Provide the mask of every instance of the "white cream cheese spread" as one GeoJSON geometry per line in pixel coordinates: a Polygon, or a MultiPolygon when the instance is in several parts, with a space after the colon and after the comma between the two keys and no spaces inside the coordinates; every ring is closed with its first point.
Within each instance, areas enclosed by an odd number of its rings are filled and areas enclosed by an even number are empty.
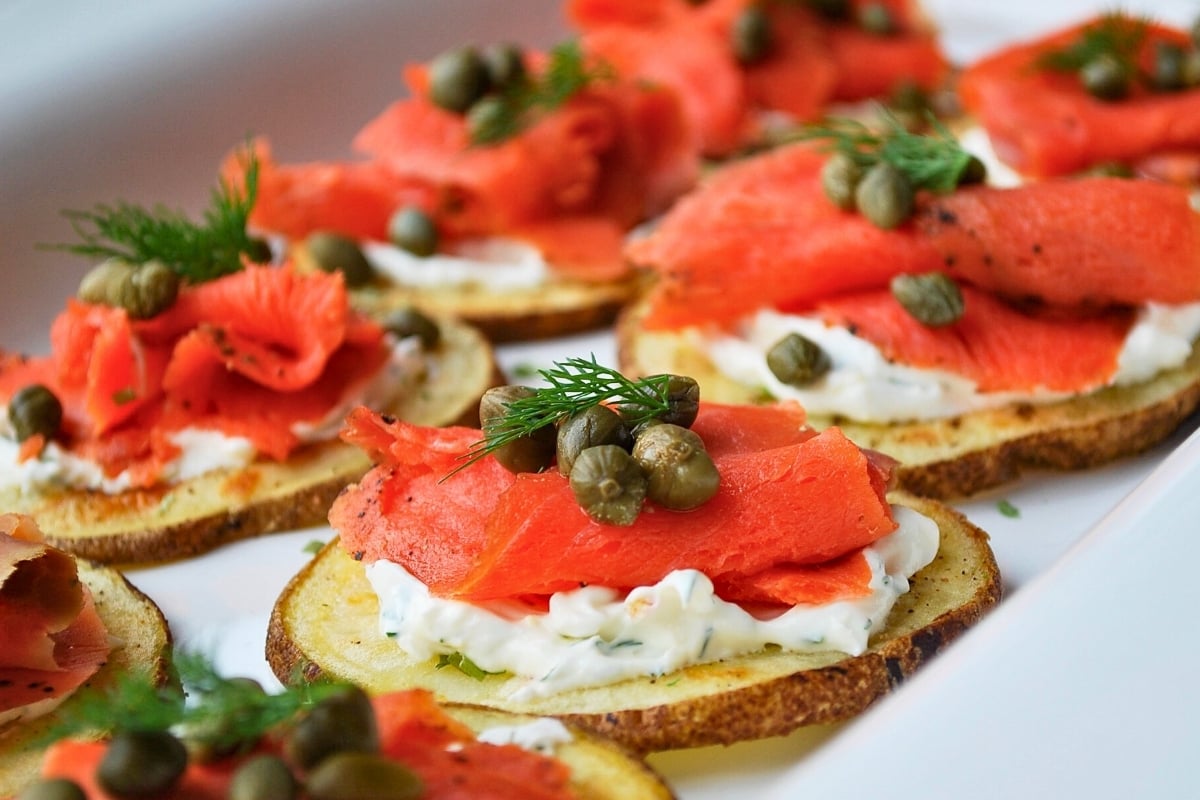
{"type": "MultiPolygon", "coordinates": [[[[861,421],[884,422],[941,418],[1017,402],[1051,402],[1071,395],[1047,390],[1027,392],[979,392],[973,380],[944,370],[919,368],[891,362],[871,343],[840,327],[830,327],[817,318],[763,310],[742,320],[733,333],[688,331],[689,344],[705,353],[722,374],[743,385],[760,387],[777,398],[799,401],[811,415],[839,415],[861,421]],[[832,369],[821,378],[802,388],[779,382],[766,364],[766,352],[788,333],[796,332],[820,346],[830,358],[832,369]]],[[[1191,353],[1192,343],[1200,333],[1200,303],[1174,306],[1151,304],[1142,309],[1127,336],[1109,385],[1135,384],[1183,363],[1191,353]]]]}
{"type": "Polygon", "coordinates": [[[562,722],[553,718],[539,718],[532,721],[515,725],[497,726],[482,730],[476,737],[478,741],[495,745],[514,744],[526,750],[550,755],[562,744],[570,743],[573,738],[570,732],[562,722]]]}
{"type": "Polygon", "coordinates": [[[474,286],[493,292],[518,291],[540,287],[550,279],[550,269],[538,248],[520,241],[498,237],[490,237],[460,241],[449,251],[422,258],[390,244],[379,242],[365,242],[362,252],[376,270],[396,283],[408,287],[430,289],[474,286]]]}
{"type": "Polygon", "coordinates": [[[689,665],[760,651],[770,645],[787,650],[837,650],[856,656],[866,649],[870,635],[882,629],[897,598],[909,590],[909,577],[933,560],[940,541],[936,522],[906,507],[895,506],[898,529],[864,550],[872,573],[869,596],[817,606],[796,606],[767,619],[716,596],[710,579],[696,569],[675,570],[655,585],[636,588],[623,597],[610,588],[591,586],[552,595],[547,613],[536,613],[514,603],[477,604],[431,596],[428,587],[396,563],[382,559],[367,566],[366,574],[380,600],[380,630],[413,659],[423,660],[442,654],[462,653],[484,671],[511,675],[506,692],[517,701],[576,688],[604,685],[639,676],[660,676],[689,665]]]}

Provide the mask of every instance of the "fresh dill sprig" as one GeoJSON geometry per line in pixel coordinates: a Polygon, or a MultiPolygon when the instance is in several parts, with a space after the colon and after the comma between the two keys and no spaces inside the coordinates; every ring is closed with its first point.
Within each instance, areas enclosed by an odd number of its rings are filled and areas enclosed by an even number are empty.
{"type": "Polygon", "coordinates": [[[1136,74],[1138,55],[1149,31],[1149,19],[1142,17],[1134,17],[1117,11],[1105,14],[1093,24],[1082,30],[1078,38],[1064,47],[1041,54],[1037,60],[1037,65],[1050,70],[1068,72],[1080,70],[1098,58],[1109,57],[1114,59],[1128,75],[1136,74]]]}
{"type": "Polygon", "coordinates": [[[334,684],[302,684],[288,687],[278,693],[267,693],[252,682],[220,676],[209,657],[197,653],[177,651],[172,658],[179,683],[160,687],[153,676],[144,672],[121,673],[108,690],[83,689],[61,713],[61,721],[47,734],[46,743],[83,734],[110,733],[121,731],[162,731],[171,729],[220,747],[256,740],[271,729],[341,687],[334,684]]]}
{"type": "Polygon", "coordinates": [[[931,117],[932,134],[911,133],[890,113],[882,111],[888,130],[878,131],[855,119],[834,118],[822,123],[805,126],[790,137],[795,140],[822,142],[825,150],[844,154],[865,170],[880,161],[886,161],[905,175],[916,189],[926,189],[940,193],[950,192],[958,185],[971,159],[970,155],[941,123],[931,117]]]}
{"type": "Polygon", "coordinates": [[[505,415],[486,421],[482,428],[483,438],[476,442],[464,455],[465,462],[445,477],[451,476],[504,445],[599,403],[615,402],[620,405],[622,413],[630,427],[670,410],[668,398],[670,375],[659,375],[632,380],[613,369],[597,364],[594,354],[589,359],[574,357],[536,371],[549,386],[535,388],[533,395],[518,399],[507,405],[505,415]]]}
{"type": "Polygon", "coordinates": [[[575,95],[593,83],[612,79],[613,72],[606,63],[588,63],[577,42],[569,41],[558,45],[551,50],[546,67],[539,76],[517,81],[498,95],[486,118],[471,127],[471,144],[484,145],[499,143],[520,132],[540,113],[557,109],[575,95]]]}
{"type": "Polygon", "coordinates": [[[97,259],[118,258],[134,265],[157,259],[192,283],[208,281],[242,269],[242,253],[255,257],[263,245],[247,233],[247,221],[257,196],[259,164],[251,152],[245,166],[243,187],[234,187],[222,177],[211,194],[209,207],[203,212],[203,223],[194,223],[182,213],[159,206],[153,209],[123,202],[114,205],[100,204],[90,211],[70,210],[62,211],[83,243],[55,245],[49,247],[97,259]]]}

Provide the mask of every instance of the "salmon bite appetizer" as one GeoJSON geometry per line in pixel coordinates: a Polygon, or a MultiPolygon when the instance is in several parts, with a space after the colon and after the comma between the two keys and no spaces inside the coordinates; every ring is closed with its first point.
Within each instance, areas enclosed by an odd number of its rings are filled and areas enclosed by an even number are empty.
{"type": "Polygon", "coordinates": [[[408,316],[406,324],[386,327],[350,309],[342,272],[301,273],[289,265],[265,266],[251,262],[246,253],[262,253],[243,225],[254,198],[253,168],[242,193],[225,184],[203,226],[124,205],[75,217],[85,241],[78,251],[102,258],[51,325],[49,355],[0,354],[0,396],[5,412],[0,428],[0,508],[36,515],[50,543],[94,560],[130,562],[162,560],[199,553],[230,540],[320,522],[338,489],[364,472],[369,462],[335,438],[345,412],[361,403],[433,425],[473,420],[475,403],[497,374],[489,346],[475,330],[446,319],[408,316]]]}
{"type": "Polygon", "coordinates": [[[1026,466],[1082,468],[1147,448],[1170,433],[1200,402],[1200,358],[1194,344],[1200,329],[1200,218],[1185,188],[1158,182],[1098,177],[1053,180],[1001,190],[982,183],[981,164],[947,136],[922,137],[897,128],[881,134],[846,122],[808,131],[807,140],[729,167],[672,209],[650,235],[629,244],[628,256],[656,276],[648,295],[617,325],[621,369],[632,375],[683,370],[696,377],[709,398],[731,403],[791,398],[804,404],[817,428],[836,424],[857,442],[897,457],[900,484],[921,494],[959,498],[1012,479],[1026,466]]]}
{"type": "Polygon", "coordinates": [[[1195,29],[1192,34],[1124,13],[1110,13],[1032,40],[1015,44],[969,65],[961,75],[957,88],[965,111],[982,126],[997,157],[1024,176],[1038,178],[1099,168],[1200,187],[1200,54],[1195,29]]]}
{"type": "Polygon", "coordinates": [[[896,463],[886,456],[859,448],[836,429],[814,431],[798,405],[732,406],[701,403],[692,379],[664,374],[635,382],[582,358],[542,371],[552,386],[498,388],[480,404],[484,430],[420,427],[357,410],[342,435],[371,455],[375,468],[338,498],[329,520],[339,535],[291,583],[277,602],[268,635],[268,658],[280,679],[329,677],[357,681],[378,691],[421,686],[445,699],[524,713],[561,717],[644,752],[757,738],[851,717],[865,708],[993,606],[1000,596],[999,575],[985,535],[945,506],[890,491],[896,463]]]}
{"type": "Polygon", "coordinates": [[[621,76],[569,43],[544,53],[508,46],[462,46],[404,70],[409,93],[365,124],[353,141],[358,160],[301,164],[276,163],[265,140],[257,145],[263,164],[259,201],[249,220],[256,230],[288,240],[301,267],[355,263],[354,304],[379,317],[408,304],[439,314],[453,314],[478,326],[495,341],[542,338],[610,323],[617,309],[633,296],[638,281],[621,254],[626,232],[662,210],[697,179],[699,161],[675,92],[621,76]]]}

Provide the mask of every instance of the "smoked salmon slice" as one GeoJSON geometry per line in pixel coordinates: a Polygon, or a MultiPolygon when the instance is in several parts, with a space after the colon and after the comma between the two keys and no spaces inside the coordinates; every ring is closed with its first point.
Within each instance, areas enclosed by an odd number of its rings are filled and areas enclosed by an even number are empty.
{"type": "Polygon", "coordinates": [[[705,155],[721,156],[754,139],[760,122],[755,117],[761,111],[782,111],[801,121],[819,118],[833,102],[885,98],[904,84],[930,89],[944,81],[949,68],[933,32],[926,26],[916,3],[900,0],[884,3],[896,26],[887,36],[866,32],[853,22],[864,3],[853,2],[845,20],[827,20],[802,3],[757,3],[752,0],[710,0],[704,3],[669,0],[642,3],[635,0],[569,0],[567,18],[581,30],[584,49],[609,61],[624,75],[657,81],[679,92],[705,155]],[[762,58],[740,64],[732,46],[736,18],[753,7],[766,12],[771,32],[770,45],[762,58]]]}
{"type": "Polygon", "coordinates": [[[1076,312],[1149,302],[1182,303],[1200,298],[1200,220],[1184,188],[1154,182],[1101,178],[1062,179],[1006,189],[983,186],[961,188],[946,196],[920,195],[912,221],[894,230],[880,230],[860,215],[838,210],[822,193],[819,174],[823,156],[801,143],[728,167],[668,213],[653,233],[628,245],[630,260],[654,271],[659,279],[651,296],[646,328],[673,329],[695,324],[727,325],[760,308],[800,310],[837,294],[883,288],[895,274],[939,271],[1019,304],[1046,306],[1076,312]]]}
{"type": "Polygon", "coordinates": [[[71,300],[52,326],[52,355],[31,359],[10,357],[0,363],[0,399],[6,400],[30,382],[43,382],[58,396],[65,410],[61,447],[99,463],[110,478],[127,469],[134,486],[150,486],[162,478],[161,467],[179,452],[170,435],[190,426],[247,438],[266,457],[283,460],[302,442],[294,426],[322,420],[340,401],[346,391],[374,377],[390,355],[380,325],[349,309],[341,275],[252,265],[217,280],[183,287],[173,307],[149,320],[130,320],[125,310],[71,300]]]}
{"type": "Polygon", "coordinates": [[[1135,59],[1144,73],[1151,74],[1155,47],[1161,42],[1189,48],[1189,38],[1184,32],[1125,15],[1107,15],[1004,49],[969,66],[962,75],[957,88],[964,108],[982,123],[999,157],[1021,173],[1040,178],[1079,171],[1097,163],[1116,162],[1131,164],[1156,154],[1188,154],[1193,165],[1200,159],[1200,89],[1154,93],[1135,85],[1127,98],[1117,101],[1100,100],[1087,92],[1076,74],[1039,67],[1039,59],[1075,44],[1089,30],[1108,25],[1125,34],[1143,32],[1135,59]]]}
{"type": "MultiPolygon", "coordinates": [[[[893,461],[858,448],[835,428],[818,434],[806,427],[798,405],[742,407],[703,404],[693,428],[703,439],[721,475],[721,488],[710,502],[683,514],[649,506],[631,527],[601,525],[587,518],[558,471],[513,475],[488,457],[442,481],[479,433],[462,429],[431,430],[381,418],[364,408],[351,412],[343,436],[378,459],[379,466],[335,502],[329,516],[347,551],[366,563],[385,558],[401,564],[438,595],[478,600],[544,595],[592,583],[622,590],[655,583],[674,569],[695,568],[727,587],[727,599],[738,600],[740,581],[773,568],[823,564],[858,550],[896,528],[885,496],[893,461]]],[[[780,591],[793,601],[805,596],[802,579],[784,575],[756,582],[748,592],[755,600],[780,591]]],[[[842,591],[852,596],[862,591],[861,571],[843,572],[842,591]]],[[[826,596],[829,584],[813,580],[816,594],[826,596]]]]}

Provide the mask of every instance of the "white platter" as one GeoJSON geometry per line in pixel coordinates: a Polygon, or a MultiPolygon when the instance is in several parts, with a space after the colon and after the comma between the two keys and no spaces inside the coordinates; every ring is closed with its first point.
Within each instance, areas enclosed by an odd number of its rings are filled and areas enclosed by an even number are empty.
{"type": "MultiPolygon", "coordinates": [[[[1113,796],[1184,797],[1192,790],[1188,755],[1200,752],[1200,698],[1189,679],[1200,656],[1191,615],[1200,595],[1188,571],[1200,560],[1200,440],[1183,441],[1194,422],[1153,452],[1084,474],[1036,475],[960,507],[991,535],[1009,593],[999,610],[909,685],[858,721],[839,729],[652,758],[684,800],[722,797],[751,790],[768,797],[913,796],[922,797],[1113,796]],[[998,512],[1001,497],[1020,511],[1016,518],[998,512]]],[[[559,40],[565,31],[556,1],[444,0],[342,3],[335,0],[168,0],[162,3],[10,0],[0,5],[0,341],[6,349],[44,350],[48,324],[85,267],[73,257],[36,248],[39,243],[69,241],[72,233],[58,211],[122,199],[195,211],[204,203],[221,157],[250,132],[269,135],[283,161],[343,155],[351,134],[400,91],[399,67],[461,41],[510,39],[539,45],[559,40]]],[[[317,528],[241,543],[191,561],[128,573],[163,607],[180,642],[212,648],[224,670],[270,678],[262,653],[267,614],[283,584],[306,561],[305,544],[332,534],[317,528]]],[[[968,60],[999,44],[1109,8],[1111,3],[926,0],[954,59],[968,60]]],[[[504,365],[545,365],[554,359],[592,352],[612,364],[613,341],[603,333],[501,350],[504,365]]],[[[1199,11],[1194,0],[1122,3],[1178,24],[1199,11]]]]}

